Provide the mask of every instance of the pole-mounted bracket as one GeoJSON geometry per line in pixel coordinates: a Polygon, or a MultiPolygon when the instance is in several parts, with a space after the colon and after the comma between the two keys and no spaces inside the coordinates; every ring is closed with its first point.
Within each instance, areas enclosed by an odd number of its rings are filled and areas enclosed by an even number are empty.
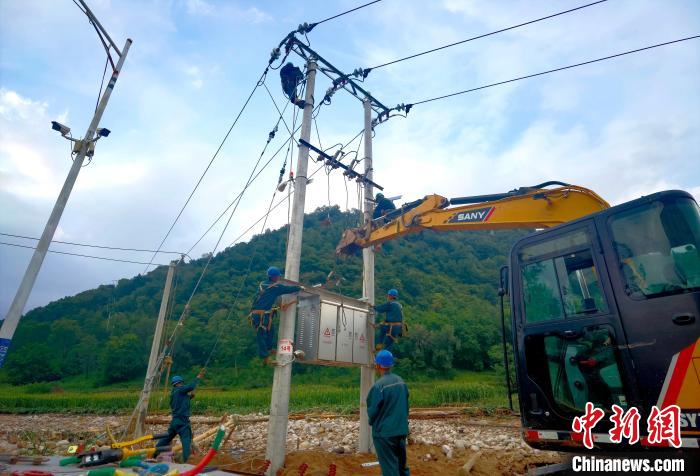
{"type": "Polygon", "coordinates": [[[346,165],[342,163],[335,157],[330,155],[314,146],[305,140],[300,138],[299,143],[302,145],[307,147],[315,152],[325,159],[325,163],[333,168],[342,168],[345,172],[343,174],[353,179],[356,179],[362,183],[371,185],[383,191],[384,188],[368,178],[363,174],[356,172],[346,165]]]}

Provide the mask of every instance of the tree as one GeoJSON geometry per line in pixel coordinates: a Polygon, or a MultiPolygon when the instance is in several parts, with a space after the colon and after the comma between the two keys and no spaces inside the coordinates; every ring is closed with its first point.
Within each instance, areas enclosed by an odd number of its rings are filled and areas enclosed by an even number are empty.
{"type": "Polygon", "coordinates": [[[8,373],[8,381],[14,385],[18,385],[37,382],[58,380],[61,375],[56,360],[53,359],[54,350],[47,345],[43,344],[20,347],[7,355],[7,366],[13,370],[8,373]]]}
{"type": "Polygon", "coordinates": [[[110,383],[124,381],[132,379],[145,373],[146,365],[146,361],[139,352],[135,352],[141,345],[136,335],[131,333],[119,337],[115,336],[109,338],[104,348],[101,361],[104,381],[110,383]]]}

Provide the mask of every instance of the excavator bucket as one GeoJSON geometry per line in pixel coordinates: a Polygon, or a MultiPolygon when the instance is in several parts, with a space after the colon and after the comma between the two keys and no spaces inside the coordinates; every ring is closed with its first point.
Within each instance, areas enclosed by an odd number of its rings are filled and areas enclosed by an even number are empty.
{"type": "Polygon", "coordinates": [[[361,228],[355,228],[353,229],[349,229],[344,231],[340,241],[336,247],[336,255],[341,256],[341,255],[350,256],[355,255],[362,249],[361,242],[364,241],[365,229],[361,228]]]}

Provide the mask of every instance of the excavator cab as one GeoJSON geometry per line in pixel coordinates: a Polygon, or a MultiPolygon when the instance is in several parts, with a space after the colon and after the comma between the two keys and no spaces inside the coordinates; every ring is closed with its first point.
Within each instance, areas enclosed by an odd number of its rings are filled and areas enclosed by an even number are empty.
{"type": "Polygon", "coordinates": [[[700,212],[692,196],[682,191],[665,191],[648,196],[524,237],[513,246],[510,259],[508,288],[511,300],[513,340],[523,436],[535,448],[577,451],[581,449],[581,434],[571,432],[573,418],[583,415],[587,401],[606,411],[606,415],[594,428],[594,445],[607,449],[632,449],[624,444],[611,444],[609,436],[611,408],[614,403],[626,410],[636,406],[641,415],[640,426],[641,443],[634,448],[652,447],[645,439],[647,418],[652,407],[680,406],[682,447],[697,448],[700,437],[700,244],[700,212]]]}

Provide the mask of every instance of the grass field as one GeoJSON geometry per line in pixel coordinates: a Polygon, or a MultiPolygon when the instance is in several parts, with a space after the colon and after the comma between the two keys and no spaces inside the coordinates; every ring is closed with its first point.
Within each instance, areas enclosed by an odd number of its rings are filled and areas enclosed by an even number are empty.
{"type": "MultiPolygon", "coordinates": [[[[128,413],[134,408],[140,391],[133,385],[128,388],[118,388],[81,390],[69,385],[64,387],[59,384],[35,384],[23,386],[0,385],[0,413],[128,413]]],[[[461,372],[452,380],[407,381],[410,391],[411,407],[452,406],[472,406],[486,409],[506,407],[508,403],[502,376],[489,372],[461,372]]],[[[358,407],[359,395],[359,381],[343,379],[339,382],[311,383],[302,379],[298,382],[293,379],[290,406],[292,412],[311,411],[351,412],[358,407]]],[[[218,389],[202,387],[196,391],[196,397],[192,402],[193,414],[207,414],[265,412],[269,410],[271,388],[267,386],[262,388],[218,389]]],[[[168,399],[161,391],[151,399],[151,410],[167,411],[168,399]]]]}

